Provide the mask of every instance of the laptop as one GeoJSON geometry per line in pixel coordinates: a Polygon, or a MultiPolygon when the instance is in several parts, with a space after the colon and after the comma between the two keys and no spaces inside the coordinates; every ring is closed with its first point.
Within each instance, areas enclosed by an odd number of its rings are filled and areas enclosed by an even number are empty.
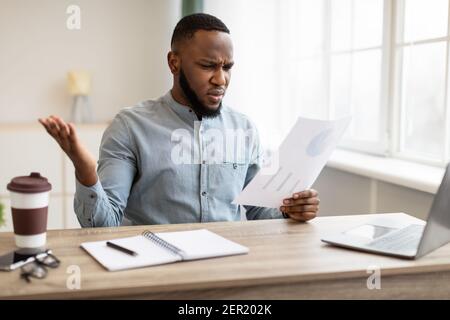
{"type": "Polygon", "coordinates": [[[351,229],[326,236],[321,239],[324,242],[333,245],[346,248],[408,259],[416,259],[442,246],[450,241],[450,165],[448,163],[444,176],[437,192],[434,198],[426,223],[422,220],[405,215],[406,219],[388,219],[394,217],[382,217],[374,219],[365,224],[357,226],[351,229]]]}

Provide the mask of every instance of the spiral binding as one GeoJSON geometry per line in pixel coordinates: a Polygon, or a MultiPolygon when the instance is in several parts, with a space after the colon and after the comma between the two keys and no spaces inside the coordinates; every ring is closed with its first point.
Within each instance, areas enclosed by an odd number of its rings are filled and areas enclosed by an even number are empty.
{"type": "Polygon", "coordinates": [[[152,241],[159,246],[166,249],[179,256],[184,260],[184,251],[175,246],[170,243],[159,237],[154,233],[150,231],[146,230],[142,234],[144,237],[152,241]]]}

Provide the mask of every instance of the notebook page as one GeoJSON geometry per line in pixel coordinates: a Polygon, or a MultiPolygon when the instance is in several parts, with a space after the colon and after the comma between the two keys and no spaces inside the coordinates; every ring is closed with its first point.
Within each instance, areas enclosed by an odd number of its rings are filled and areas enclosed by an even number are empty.
{"type": "Polygon", "coordinates": [[[109,240],[109,241],[139,253],[137,256],[132,256],[107,246],[105,241],[87,242],[80,245],[108,270],[113,271],[163,264],[169,263],[181,260],[180,257],[156,245],[152,241],[140,235],[131,237],[109,240]]]}
{"type": "Polygon", "coordinates": [[[170,232],[156,233],[156,235],[182,250],[186,253],[185,260],[190,260],[222,256],[248,253],[249,249],[248,248],[222,237],[206,229],[176,232],[170,232]]]}

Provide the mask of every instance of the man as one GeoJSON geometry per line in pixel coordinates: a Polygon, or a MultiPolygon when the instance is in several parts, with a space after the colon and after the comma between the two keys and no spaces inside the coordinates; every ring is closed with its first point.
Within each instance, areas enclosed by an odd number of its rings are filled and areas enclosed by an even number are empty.
{"type": "MultiPolygon", "coordinates": [[[[206,151],[207,147],[214,142],[207,134],[211,132],[221,133],[240,130],[255,133],[255,128],[245,116],[223,105],[222,100],[230,81],[231,71],[233,64],[233,48],[228,28],[218,18],[205,14],[193,14],[180,20],[173,33],[170,51],[167,56],[169,68],[173,75],[173,87],[167,94],[155,101],[146,101],[120,111],[102,137],[98,167],[96,161],[79,140],[74,125],[54,116],[39,120],[72,161],[75,167],[76,185],[74,208],[80,223],[83,227],[119,226],[125,217],[135,225],[240,220],[240,206],[231,203],[260,169],[261,160],[258,134],[251,135],[240,148],[246,148],[245,152],[237,152],[248,156],[219,159],[206,151]],[[188,150],[184,155],[181,147],[188,150]]],[[[284,201],[280,209],[246,206],[247,219],[291,218],[300,221],[306,221],[315,217],[319,207],[318,193],[314,189],[295,193],[284,201]]]]}

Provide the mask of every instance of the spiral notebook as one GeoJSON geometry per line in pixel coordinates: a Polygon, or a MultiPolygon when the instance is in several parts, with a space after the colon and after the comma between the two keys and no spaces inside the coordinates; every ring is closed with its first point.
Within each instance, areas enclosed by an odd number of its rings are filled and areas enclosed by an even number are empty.
{"type": "Polygon", "coordinates": [[[85,250],[109,271],[115,271],[157,265],[166,264],[175,262],[193,260],[248,253],[249,249],[246,247],[222,237],[206,229],[194,230],[173,232],[153,233],[149,231],[144,231],[141,235],[124,238],[108,240],[122,247],[137,252],[136,256],[130,255],[107,246],[106,241],[85,242],[80,245],[85,250]]]}

